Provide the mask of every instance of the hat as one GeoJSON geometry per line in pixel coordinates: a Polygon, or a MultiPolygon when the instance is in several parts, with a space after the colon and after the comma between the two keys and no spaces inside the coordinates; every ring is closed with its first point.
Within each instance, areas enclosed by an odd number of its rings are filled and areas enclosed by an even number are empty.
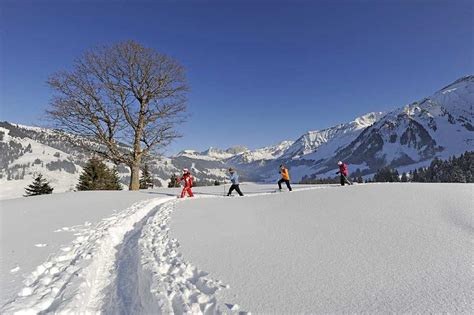
{"type": "Polygon", "coordinates": [[[233,168],[229,168],[228,171],[230,172],[234,172],[234,169],[233,168]]]}
{"type": "Polygon", "coordinates": [[[183,171],[183,173],[187,173],[190,171],[186,168],[184,168],[183,171]]]}
{"type": "Polygon", "coordinates": [[[337,161],[339,162],[336,164],[341,165],[344,163],[342,161],[337,161]]]}

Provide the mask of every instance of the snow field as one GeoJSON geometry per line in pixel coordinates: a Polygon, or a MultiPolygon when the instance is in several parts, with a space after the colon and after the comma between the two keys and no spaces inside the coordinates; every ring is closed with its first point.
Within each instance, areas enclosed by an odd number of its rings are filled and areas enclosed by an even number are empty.
{"type": "Polygon", "coordinates": [[[473,206],[472,196],[474,185],[464,184],[371,184],[300,191],[289,193],[260,196],[256,198],[204,199],[178,204],[171,222],[171,236],[180,240],[182,256],[214,277],[230,285],[230,289],[217,292],[217,300],[238,303],[243,309],[258,313],[441,313],[468,313],[472,311],[472,240],[474,229],[472,224],[473,206]]]}
{"type": "MultiPolygon", "coordinates": [[[[199,309],[204,313],[216,313],[222,306],[217,304],[214,293],[225,286],[218,281],[207,278],[206,274],[183,260],[177,251],[178,241],[169,238],[167,222],[177,200],[178,189],[159,189],[136,192],[85,192],[60,194],[2,201],[0,205],[2,258],[2,301],[1,313],[36,313],[40,312],[79,313],[86,312],[127,313],[134,312],[145,313],[158,310],[165,312],[194,312],[199,309]],[[146,199],[104,218],[104,214],[109,213],[120,204],[124,204],[141,199],[146,199]],[[64,226],[69,222],[84,222],[84,217],[89,220],[83,224],[64,226]],[[24,274],[23,287],[19,286],[20,269],[24,274]],[[39,250],[30,251],[31,246],[39,250]],[[49,251],[49,256],[43,256],[49,251]]],[[[198,187],[195,199],[219,197],[222,187],[198,187]]],[[[275,187],[249,184],[247,188],[259,191],[273,191],[275,187]]],[[[225,306],[235,310],[235,305],[225,306]]]]}
{"type": "MultiPolygon", "coordinates": [[[[435,312],[467,313],[470,308],[471,242],[474,229],[472,225],[472,193],[474,185],[452,184],[376,184],[339,187],[335,185],[315,187],[296,185],[293,193],[275,193],[275,185],[242,184],[245,197],[222,198],[223,187],[198,187],[194,199],[176,199],[177,190],[162,189],[140,192],[144,200],[102,219],[96,224],[86,222],[83,226],[65,227],[55,230],[57,235],[73,229],[76,237],[72,242],[66,243],[28,275],[18,295],[0,309],[1,314],[50,312],[59,313],[149,314],[153,313],[178,314],[186,313],[199,314],[262,312],[270,313],[435,312]]],[[[110,193],[100,192],[94,196],[105,198],[124,196],[129,192],[110,193]]],[[[47,250],[50,243],[37,239],[38,250],[47,250]]],[[[8,269],[8,273],[18,273],[17,267],[8,269]]],[[[76,193],[69,195],[84,196],[89,195],[76,193]]],[[[58,196],[43,197],[50,200],[58,196]]]]}
{"type": "Polygon", "coordinates": [[[44,262],[57,253],[63,253],[62,248],[72,247],[72,242],[79,236],[89,232],[105,218],[116,216],[119,211],[125,209],[139,201],[155,198],[159,196],[159,191],[148,192],[144,191],[137,192],[123,191],[91,191],[87,192],[63,193],[7,200],[0,200],[0,307],[9,301],[24,287],[23,280],[44,262]]]}
{"type": "Polygon", "coordinates": [[[21,290],[16,298],[2,307],[2,313],[14,313],[19,311],[28,313],[49,312],[77,312],[96,311],[100,309],[103,299],[103,290],[113,280],[115,275],[114,268],[116,248],[122,241],[125,234],[133,228],[134,224],[158,205],[175,198],[167,197],[138,202],[129,208],[103,220],[92,229],[77,233],[77,237],[72,243],[72,247],[65,247],[58,253],[39,266],[24,281],[25,287],[21,290]]]}

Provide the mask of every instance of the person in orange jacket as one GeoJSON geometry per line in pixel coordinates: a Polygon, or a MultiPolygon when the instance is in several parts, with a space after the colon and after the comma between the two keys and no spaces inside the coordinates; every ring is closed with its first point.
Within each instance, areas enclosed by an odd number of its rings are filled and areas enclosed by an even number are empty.
{"type": "Polygon", "coordinates": [[[284,181],[289,191],[293,191],[292,190],[290,183],[290,179],[288,170],[283,164],[281,165],[280,166],[280,170],[281,178],[278,182],[279,189],[281,192],[282,188],[281,185],[284,181]]]}
{"type": "Polygon", "coordinates": [[[194,197],[193,193],[191,189],[193,182],[193,178],[188,169],[186,168],[184,169],[183,170],[183,175],[182,177],[177,179],[178,182],[184,181],[184,186],[180,197],[183,198],[185,197],[186,193],[188,193],[189,197],[194,197]]]}

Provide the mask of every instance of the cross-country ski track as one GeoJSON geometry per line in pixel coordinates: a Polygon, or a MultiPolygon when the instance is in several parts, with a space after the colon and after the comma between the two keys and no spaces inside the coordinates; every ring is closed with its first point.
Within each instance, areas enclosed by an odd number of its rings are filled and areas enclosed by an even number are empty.
{"type": "MultiPolygon", "coordinates": [[[[75,234],[77,237],[70,247],[62,247],[59,253],[53,255],[45,262],[40,265],[22,281],[25,285],[17,295],[2,307],[2,313],[60,313],[103,312],[108,314],[193,313],[201,312],[211,314],[218,313],[223,306],[228,309],[229,305],[218,305],[214,293],[227,285],[207,277],[207,273],[199,270],[184,260],[178,250],[178,240],[168,238],[168,223],[172,211],[176,203],[183,201],[168,193],[170,196],[141,201],[118,213],[104,219],[94,227],[75,234]]],[[[198,194],[194,199],[223,197],[220,190],[198,194]]],[[[258,191],[267,191],[251,194],[255,196],[275,191],[274,187],[256,185],[258,191]]]]}
{"type": "Polygon", "coordinates": [[[100,312],[106,314],[155,314],[277,312],[319,313],[336,312],[467,312],[470,308],[470,249],[473,231],[472,222],[472,185],[447,185],[390,184],[376,185],[297,187],[294,192],[273,194],[274,186],[262,185],[243,185],[245,197],[224,198],[222,188],[203,188],[194,199],[177,199],[172,195],[139,201],[126,209],[103,219],[93,227],[78,230],[72,243],[51,256],[26,277],[20,292],[1,307],[1,313],[77,313],[100,312]]]}

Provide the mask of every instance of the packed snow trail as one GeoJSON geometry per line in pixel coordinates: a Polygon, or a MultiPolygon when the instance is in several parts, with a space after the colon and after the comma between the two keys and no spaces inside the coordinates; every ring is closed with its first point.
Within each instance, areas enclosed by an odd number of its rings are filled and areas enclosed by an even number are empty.
{"type": "MultiPolygon", "coordinates": [[[[233,312],[238,309],[236,305],[216,303],[215,292],[225,287],[221,282],[208,278],[206,273],[199,270],[184,260],[177,251],[178,241],[168,237],[168,221],[175,204],[180,201],[173,196],[156,198],[139,202],[94,224],[86,222],[86,226],[73,228],[76,237],[71,243],[63,246],[35,269],[23,282],[24,286],[17,295],[2,306],[1,313],[13,313],[18,311],[27,313],[52,312],[96,312],[101,311],[105,313],[147,313],[152,312],[177,313],[190,312],[217,313],[222,309],[233,312]]],[[[194,199],[205,198],[214,198],[221,196],[219,187],[197,189],[198,196],[194,199]]],[[[250,194],[267,194],[274,191],[274,186],[249,185],[250,194]]],[[[150,196],[164,193],[160,191],[149,191],[150,196]]],[[[13,267],[11,272],[18,272],[13,267]]]]}
{"type": "Polygon", "coordinates": [[[177,249],[179,245],[176,239],[169,239],[169,231],[168,222],[176,201],[172,201],[156,208],[136,226],[136,228],[128,233],[117,256],[117,275],[115,280],[106,290],[108,297],[104,299],[102,310],[105,314],[150,314],[155,313],[174,314],[193,313],[214,314],[219,312],[219,306],[215,297],[215,292],[226,287],[221,282],[208,278],[206,274],[184,260],[177,249]]]}
{"type": "Polygon", "coordinates": [[[103,299],[104,290],[115,277],[115,258],[117,247],[123,240],[126,233],[133,229],[136,222],[138,222],[157,206],[176,198],[170,197],[161,198],[139,202],[117,214],[103,220],[92,229],[78,233],[70,248],[55,255],[36,268],[34,272],[28,276],[24,282],[25,286],[15,299],[4,305],[1,310],[2,313],[13,313],[19,311],[31,313],[65,311],[81,312],[88,311],[95,311],[101,308],[103,299]]]}
{"type": "MultiPolygon", "coordinates": [[[[184,259],[178,249],[179,245],[178,240],[169,237],[169,222],[173,210],[178,202],[193,203],[197,199],[215,199],[221,197],[210,194],[199,195],[192,199],[174,200],[163,204],[153,210],[126,235],[116,258],[116,277],[106,290],[107,294],[101,310],[106,314],[148,314],[152,313],[177,314],[190,313],[195,314],[244,313],[236,303],[230,303],[229,298],[225,301],[217,300],[216,293],[222,289],[230,287],[220,281],[208,277],[208,273],[200,270],[184,259]]],[[[268,191],[250,193],[247,197],[255,197],[270,194],[274,192],[273,188],[268,191]]],[[[318,188],[296,188],[300,190],[319,189],[318,188]]]]}
{"type": "Polygon", "coordinates": [[[69,253],[68,249],[73,248],[72,244],[79,235],[87,235],[101,221],[105,218],[111,219],[118,213],[138,202],[155,198],[166,192],[154,189],[153,193],[142,191],[90,191],[67,193],[62,193],[7,200],[0,200],[0,307],[16,296],[24,286],[24,277],[34,272],[38,266],[49,260],[53,254],[62,255],[69,253]]]}

